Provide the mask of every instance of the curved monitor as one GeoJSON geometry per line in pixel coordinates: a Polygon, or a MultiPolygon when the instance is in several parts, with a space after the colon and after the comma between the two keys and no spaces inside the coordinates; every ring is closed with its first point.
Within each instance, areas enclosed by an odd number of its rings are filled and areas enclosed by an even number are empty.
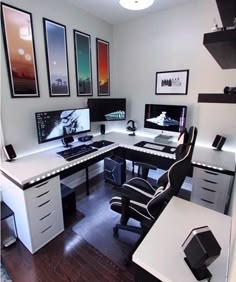
{"type": "Polygon", "coordinates": [[[168,105],[150,104],[146,104],[145,106],[144,127],[147,128],[156,129],[164,131],[181,132],[184,130],[186,123],[187,106],[175,105],[168,105]]]}
{"type": "Polygon", "coordinates": [[[91,116],[91,120],[92,122],[105,121],[110,121],[125,120],[126,118],[126,99],[124,98],[89,98],[88,101],[88,107],[90,110],[91,116]]]}
{"type": "Polygon", "coordinates": [[[90,111],[87,107],[83,109],[70,109],[54,111],[40,112],[35,113],[37,129],[38,137],[38,143],[42,143],[54,140],[65,136],[78,134],[90,131],[90,111]]]}

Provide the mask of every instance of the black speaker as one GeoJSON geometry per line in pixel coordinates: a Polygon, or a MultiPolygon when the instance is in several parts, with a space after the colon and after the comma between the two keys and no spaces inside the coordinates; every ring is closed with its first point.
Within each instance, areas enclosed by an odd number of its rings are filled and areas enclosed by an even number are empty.
{"type": "Polygon", "coordinates": [[[70,146],[68,144],[73,142],[74,140],[73,136],[67,136],[65,137],[64,137],[61,139],[62,143],[65,147],[66,147],[70,146]]]}
{"type": "Polygon", "coordinates": [[[3,150],[6,158],[9,162],[10,161],[16,157],[16,154],[12,145],[13,144],[8,144],[10,145],[3,146],[3,150]]]}
{"type": "Polygon", "coordinates": [[[105,133],[105,124],[101,124],[100,127],[100,132],[103,136],[105,133]]]}
{"type": "Polygon", "coordinates": [[[219,256],[221,252],[221,248],[216,239],[211,231],[207,225],[202,227],[196,228],[192,230],[182,245],[183,250],[186,256],[184,260],[198,281],[204,280],[210,281],[211,274],[207,268],[211,264],[215,261],[215,259],[219,256]]]}
{"type": "Polygon", "coordinates": [[[213,142],[212,146],[215,147],[215,150],[221,150],[226,140],[226,138],[222,136],[218,135],[217,134],[213,142]]]}

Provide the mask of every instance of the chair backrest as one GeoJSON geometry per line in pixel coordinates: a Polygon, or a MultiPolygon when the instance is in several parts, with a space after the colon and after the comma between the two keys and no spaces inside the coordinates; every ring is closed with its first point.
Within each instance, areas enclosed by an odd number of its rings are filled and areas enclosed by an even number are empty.
{"type": "Polygon", "coordinates": [[[156,206],[160,207],[161,204],[165,202],[167,203],[172,197],[178,193],[191,167],[191,161],[194,147],[197,135],[197,127],[191,127],[188,134],[189,136],[187,142],[178,146],[176,150],[176,160],[174,164],[158,179],[157,184],[158,187],[153,197],[149,202],[147,206],[148,210],[152,216],[156,217],[159,213],[159,207],[157,210],[156,206]]]}

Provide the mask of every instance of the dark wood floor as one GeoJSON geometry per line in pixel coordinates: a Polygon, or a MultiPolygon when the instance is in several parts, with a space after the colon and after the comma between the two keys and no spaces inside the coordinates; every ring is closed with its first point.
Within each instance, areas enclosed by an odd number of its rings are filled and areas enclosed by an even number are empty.
{"type": "MultiPolygon", "coordinates": [[[[19,240],[11,246],[2,250],[1,257],[3,263],[9,275],[13,281],[21,282],[52,281],[105,281],[134,281],[134,275],[135,267],[132,263],[128,268],[122,265],[118,265],[109,259],[74,232],[72,230],[73,225],[81,220],[83,217],[82,213],[76,212],[65,217],[65,231],[33,255],[29,252],[19,240]]],[[[95,190],[98,185],[102,185],[103,181],[103,175],[98,175],[90,181],[91,193],[95,190]]],[[[77,191],[77,198],[78,200],[85,196],[85,185],[81,185],[77,191]]],[[[185,192],[181,192],[183,198],[188,199],[190,195],[185,192]]]]}

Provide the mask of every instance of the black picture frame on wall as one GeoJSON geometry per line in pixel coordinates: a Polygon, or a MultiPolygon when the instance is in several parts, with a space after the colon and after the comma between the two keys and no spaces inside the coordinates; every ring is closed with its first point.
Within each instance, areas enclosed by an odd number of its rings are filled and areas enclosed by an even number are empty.
{"type": "Polygon", "coordinates": [[[155,95],[187,95],[188,89],[189,71],[190,70],[186,69],[184,70],[180,70],[166,71],[156,72],[155,95]]]}
{"type": "Polygon", "coordinates": [[[91,42],[91,36],[88,34],[74,29],[74,41],[75,57],[76,79],[77,92],[77,96],[81,97],[86,96],[93,96],[93,88],[92,75],[91,42]]]}
{"type": "Polygon", "coordinates": [[[12,98],[25,98],[40,97],[37,69],[37,65],[35,53],[35,47],[33,29],[32,14],[26,11],[4,3],[2,1],[1,6],[1,12],[2,22],[3,38],[5,49],[9,81],[12,98]]]}
{"type": "Polygon", "coordinates": [[[44,35],[45,39],[45,45],[47,66],[49,89],[50,97],[63,97],[70,96],[69,70],[68,63],[67,41],[66,30],[66,26],[57,22],[50,20],[46,18],[43,18],[44,35]]]}
{"type": "Polygon", "coordinates": [[[97,88],[98,96],[110,96],[110,70],[109,51],[109,42],[106,41],[98,38],[96,38],[96,42],[97,62],[97,88]]]}

